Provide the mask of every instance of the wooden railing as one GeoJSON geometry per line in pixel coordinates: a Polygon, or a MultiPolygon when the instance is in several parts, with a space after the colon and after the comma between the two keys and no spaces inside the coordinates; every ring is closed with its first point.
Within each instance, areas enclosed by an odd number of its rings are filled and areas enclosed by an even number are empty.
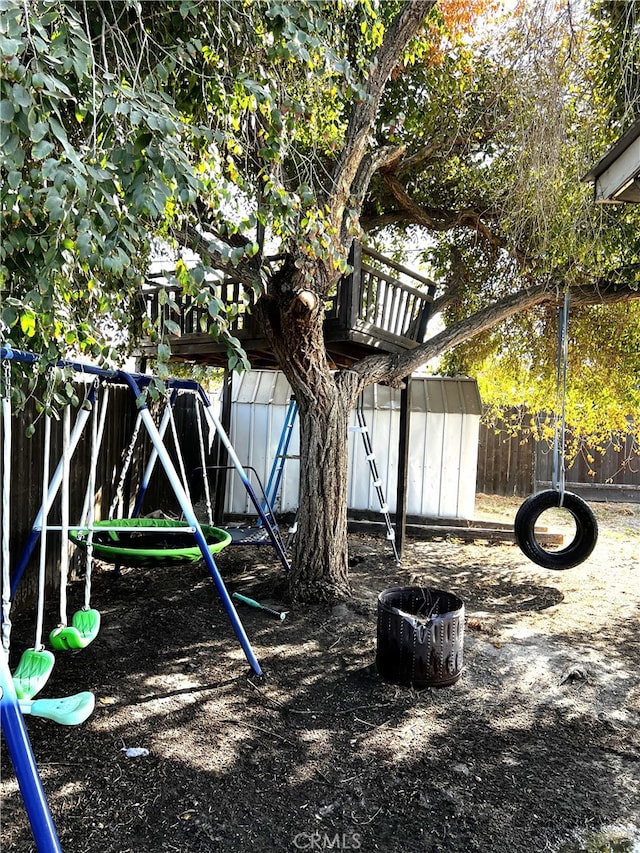
{"type": "Polygon", "coordinates": [[[346,329],[375,331],[420,343],[424,341],[436,285],[430,280],[375,251],[355,243],[349,260],[354,272],[341,281],[334,303],[327,312],[327,318],[334,318],[346,329]],[[412,283],[403,282],[399,276],[409,279],[412,283]],[[421,290],[414,285],[423,285],[421,290]]]}
{"type": "MultiPolygon", "coordinates": [[[[435,284],[430,280],[370,249],[354,244],[350,259],[353,272],[341,280],[334,295],[327,300],[326,322],[336,331],[366,333],[372,340],[393,338],[400,341],[421,343],[425,338],[430,306],[434,298],[435,284]]],[[[210,292],[197,298],[185,295],[178,284],[154,284],[154,279],[150,279],[142,294],[147,315],[155,321],[162,312],[169,329],[174,328],[182,337],[207,334],[212,324],[209,309],[209,300],[215,298],[219,309],[227,311],[231,321],[231,332],[241,340],[261,338],[261,334],[251,310],[256,299],[252,289],[235,280],[221,279],[210,292]]]]}
{"type": "Polygon", "coordinates": [[[234,335],[242,337],[251,337],[258,334],[257,322],[251,312],[255,297],[252,289],[235,280],[222,279],[214,285],[208,284],[210,289],[199,298],[184,294],[179,284],[153,284],[152,278],[142,293],[147,315],[155,322],[162,312],[168,329],[172,329],[172,323],[176,323],[181,336],[208,334],[213,322],[209,306],[210,300],[215,298],[218,302],[216,308],[221,313],[226,311],[231,321],[231,330],[234,335]]]}

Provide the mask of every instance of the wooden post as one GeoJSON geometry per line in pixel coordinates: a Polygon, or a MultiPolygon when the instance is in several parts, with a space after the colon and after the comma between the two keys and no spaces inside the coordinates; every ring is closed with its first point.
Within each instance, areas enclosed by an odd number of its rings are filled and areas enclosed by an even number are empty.
{"type": "MultiPolygon", "coordinates": [[[[216,481],[214,517],[214,524],[220,526],[224,524],[224,511],[227,477],[228,454],[226,449],[221,441],[217,441],[216,460],[215,464],[220,467],[216,481]]],[[[220,422],[228,435],[230,431],[232,394],[232,373],[225,367],[223,382],[222,407],[220,422]]]]}
{"type": "Polygon", "coordinates": [[[396,501],[396,548],[399,557],[401,560],[406,529],[407,489],[407,479],[409,455],[409,441],[411,406],[411,376],[405,380],[405,386],[401,392],[400,418],[398,456],[397,492],[396,501]]]}
{"type": "Polygon", "coordinates": [[[353,269],[352,273],[347,278],[343,277],[339,283],[340,291],[339,314],[341,326],[345,329],[353,329],[359,316],[361,301],[362,275],[361,277],[362,247],[358,241],[354,240],[350,251],[349,262],[353,269]]]}
{"type": "Polygon", "coordinates": [[[424,343],[426,339],[427,328],[431,312],[431,306],[432,298],[427,301],[425,299],[421,312],[416,337],[416,341],[419,343],[424,343]]]}

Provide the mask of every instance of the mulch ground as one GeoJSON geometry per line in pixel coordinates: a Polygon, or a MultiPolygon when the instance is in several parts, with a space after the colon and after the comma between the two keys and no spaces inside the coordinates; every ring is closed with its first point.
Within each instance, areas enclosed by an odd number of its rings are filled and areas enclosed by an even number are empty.
{"type": "MultiPolygon", "coordinates": [[[[93,602],[103,616],[99,637],[80,653],[58,654],[55,670],[42,695],[53,696],[93,690],[97,707],[87,723],[65,728],[44,720],[28,718],[28,730],[63,849],[72,853],[351,850],[414,853],[534,853],[538,851],[633,851],[640,832],[640,505],[594,505],[602,533],[589,561],[567,572],[549,572],[530,563],[514,545],[446,539],[410,540],[398,568],[385,541],[363,534],[351,537],[353,600],[332,609],[290,609],[282,570],[269,549],[227,548],[217,560],[229,589],[289,611],[284,622],[240,605],[239,613],[265,675],[252,674],[204,567],[127,569],[117,578],[106,565],[95,576],[93,602]],[[375,671],[377,596],[383,588],[416,585],[456,592],[465,603],[464,671],[455,686],[417,690],[383,681],[375,671]]],[[[1,850],[22,853],[35,849],[5,744],[1,744],[1,850]]],[[[11,660],[33,641],[33,613],[16,615],[11,660]]],[[[512,518],[517,502],[483,502],[485,517],[512,518]]],[[[81,586],[70,590],[70,608],[81,601],[81,586]]],[[[55,624],[55,607],[48,615],[48,626],[55,624]]]]}

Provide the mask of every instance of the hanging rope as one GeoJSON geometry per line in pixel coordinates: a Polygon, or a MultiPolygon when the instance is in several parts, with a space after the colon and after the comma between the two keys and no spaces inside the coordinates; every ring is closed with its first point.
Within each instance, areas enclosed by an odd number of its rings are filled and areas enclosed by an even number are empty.
{"type": "MultiPolygon", "coordinates": [[[[117,488],[109,511],[108,518],[113,520],[121,503],[125,480],[132,461],[134,450],[136,445],[142,422],[142,410],[139,410],[131,439],[125,455],[117,488]]],[[[120,511],[119,515],[123,515],[120,511]]]]}
{"type": "Polygon", "coordinates": [[[173,440],[177,459],[183,486],[185,492],[191,502],[190,490],[179,439],[175,420],[173,407],[169,399],[167,399],[166,403],[168,407],[171,430],[173,440]]]}
{"type": "MultiPolygon", "coordinates": [[[[158,452],[156,447],[152,446],[150,454],[147,462],[131,516],[137,519],[140,515],[149,484],[158,459],[158,452]]],[[[170,406],[165,406],[158,430],[159,438],[163,440],[168,426],[170,417],[170,406]]],[[[171,401],[177,392],[172,390],[171,401]]]]}
{"type": "Polygon", "coordinates": [[[554,435],[552,469],[552,488],[560,493],[560,506],[563,505],[565,490],[565,446],[566,424],[566,404],[568,353],[569,292],[565,292],[563,307],[558,310],[558,340],[556,374],[556,394],[554,416],[554,435]]]}
{"type": "Polygon", "coordinates": [[[197,395],[194,399],[199,442],[200,460],[203,476],[203,481],[205,496],[208,524],[213,526],[213,512],[212,508],[209,484],[209,479],[207,473],[207,465],[204,441],[204,436],[200,408],[201,403],[197,395]]]}
{"type": "MultiPolygon", "coordinates": [[[[42,639],[44,616],[44,606],[46,575],[46,556],[48,512],[48,507],[42,515],[42,524],[40,534],[39,568],[38,575],[38,595],[36,625],[34,648],[37,652],[43,648],[42,639]]],[[[49,485],[50,455],[51,445],[51,417],[46,413],[44,423],[42,483],[42,505],[46,508],[49,485]]]]}
{"type": "Polygon", "coordinates": [[[99,383],[96,379],[94,386],[94,397],[92,415],[90,464],[89,477],[81,519],[81,526],[88,528],[86,543],[85,586],[84,609],[88,611],[90,607],[92,566],[93,562],[93,545],[95,509],[96,473],[99,452],[103,437],[106,419],[109,388],[105,387],[101,404],[98,397],[99,383]]]}
{"type": "MultiPolygon", "coordinates": [[[[48,512],[43,513],[40,535],[40,552],[38,574],[38,592],[35,635],[33,648],[24,651],[12,678],[16,694],[19,699],[32,699],[46,684],[54,668],[55,660],[53,653],[46,649],[42,642],[44,611],[46,572],[46,549],[48,512]]],[[[45,413],[43,445],[42,493],[44,506],[49,486],[49,481],[51,438],[51,417],[45,413]]]]}
{"type": "Polygon", "coordinates": [[[49,633],[49,641],[56,650],[82,649],[94,640],[99,631],[101,618],[98,611],[90,607],[95,499],[95,479],[99,440],[104,428],[105,406],[101,412],[98,397],[99,383],[97,379],[87,393],[76,423],[83,413],[91,409],[91,444],[89,478],[81,520],[81,526],[89,525],[86,558],[84,604],[81,610],[74,612],[70,626],[67,619],[67,587],[70,561],[69,540],[76,542],[76,531],[69,531],[69,504],[70,464],[73,451],[70,424],[70,405],[65,409],[63,415],[62,496],[60,596],[60,623],[49,633]]]}
{"type": "Polygon", "coordinates": [[[11,629],[10,612],[11,607],[10,586],[10,487],[12,426],[11,421],[11,376],[9,360],[5,359],[2,364],[2,393],[1,397],[2,415],[2,445],[3,449],[2,458],[2,542],[1,546],[2,568],[2,647],[5,653],[9,654],[11,629]]]}
{"type": "MultiPolygon", "coordinates": [[[[49,633],[49,641],[54,649],[61,650],[78,649],[86,647],[98,634],[101,620],[99,611],[90,608],[91,578],[91,554],[88,559],[85,580],[84,607],[73,614],[70,626],[67,619],[67,588],[70,562],[69,541],[71,537],[69,528],[70,466],[72,451],[71,446],[70,405],[63,411],[63,428],[61,532],[60,581],[60,624],[49,633]]],[[[86,512],[90,520],[89,537],[93,532],[93,522],[95,483],[95,469],[97,461],[99,406],[96,397],[97,386],[91,388],[84,401],[81,413],[91,407],[91,456],[89,480],[91,484],[85,495],[86,512]]],[[[93,549],[93,541],[91,546],[88,551],[93,549]]]]}
{"type": "Polygon", "coordinates": [[[68,403],[63,410],[62,426],[63,430],[62,475],[61,498],[61,530],[60,563],[60,625],[67,626],[67,588],[69,569],[69,508],[70,478],[70,451],[71,417],[70,407],[68,403]]]}

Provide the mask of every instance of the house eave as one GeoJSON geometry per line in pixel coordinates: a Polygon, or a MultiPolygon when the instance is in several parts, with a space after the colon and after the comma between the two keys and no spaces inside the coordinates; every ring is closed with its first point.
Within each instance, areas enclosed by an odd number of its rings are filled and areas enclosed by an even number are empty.
{"type": "Polygon", "coordinates": [[[582,179],[591,182],[594,186],[594,202],[599,203],[635,203],[640,202],[640,120],[629,128],[616,143],[595,165],[582,179]]]}

